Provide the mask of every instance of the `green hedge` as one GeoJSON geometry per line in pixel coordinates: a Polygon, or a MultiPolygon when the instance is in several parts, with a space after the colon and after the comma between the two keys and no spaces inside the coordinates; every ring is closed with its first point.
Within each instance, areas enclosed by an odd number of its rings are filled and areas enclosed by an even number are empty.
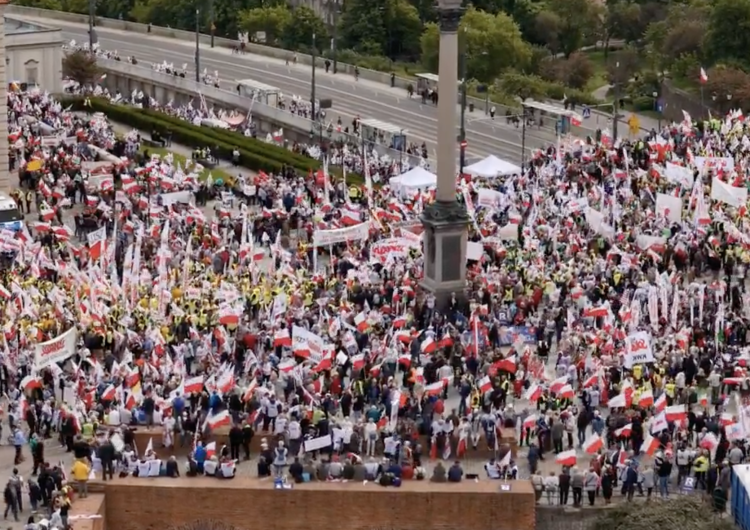
{"type": "MultiPolygon", "coordinates": [[[[148,133],[154,130],[163,134],[167,130],[171,130],[173,142],[193,148],[218,147],[217,157],[230,160],[235,147],[240,153],[240,165],[252,170],[279,173],[284,166],[288,166],[305,175],[311,170],[315,171],[322,166],[321,162],[305,156],[291,152],[287,149],[245,136],[236,132],[208,127],[196,126],[186,121],[153,110],[141,109],[130,106],[114,104],[100,98],[89,98],[89,105],[85,105],[85,99],[80,97],[62,98],[61,104],[76,111],[93,112],[101,112],[113,120],[148,133]]],[[[365,180],[361,175],[348,173],[347,183],[360,184],[365,180]]],[[[342,178],[342,173],[339,168],[332,169],[331,173],[334,178],[342,178]]]]}
{"type": "Polygon", "coordinates": [[[113,120],[148,133],[155,130],[163,134],[169,128],[174,142],[193,148],[204,147],[219,148],[218,158],[231,159],[235,147],[240,151],[241,165],[250,169],[271,172],[279,172],[286,164],[301,172],[305,172],[320,167],[320,163],[310,158],[302,159],[287,150],[263,152],[260,148],[265,146],[275,147],[237,133],[232,138],[220,138],[206,133],[216,129],[192,125],[188,122],[155,112],[122,105],[117,105],[98,98],[90,98],[90,103],[87,107],[83,98],[69,98],[62,101],[64,107],[71,106],[72,110],[103,113],[113,120]],[[253,148],[249,149],[250,144],[253,148]]]}

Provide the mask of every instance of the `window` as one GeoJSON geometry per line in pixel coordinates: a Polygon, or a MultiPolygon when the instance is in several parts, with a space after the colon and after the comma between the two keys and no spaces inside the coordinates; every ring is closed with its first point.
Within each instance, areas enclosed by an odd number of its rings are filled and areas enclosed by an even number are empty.
{"type": "Polygon", "coordinates": [[[25,63],[26,82],[29,84],[38,84],[38,67],[39,63],[35,60],[30,60],[25,63]]]}

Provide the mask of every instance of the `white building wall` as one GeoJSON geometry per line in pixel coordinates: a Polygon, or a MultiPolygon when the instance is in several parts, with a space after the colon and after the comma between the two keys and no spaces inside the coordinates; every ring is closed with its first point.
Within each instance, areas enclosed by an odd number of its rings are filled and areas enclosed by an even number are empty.
{"type": "Polygon", "coordinates": [[[37,83],[42,89],[54,93],[62,93],[62,36],[60,30],[47,30],[43,31],[7,35],[5,39],[6,49],[6,82],[16,82],[37,83]]]}

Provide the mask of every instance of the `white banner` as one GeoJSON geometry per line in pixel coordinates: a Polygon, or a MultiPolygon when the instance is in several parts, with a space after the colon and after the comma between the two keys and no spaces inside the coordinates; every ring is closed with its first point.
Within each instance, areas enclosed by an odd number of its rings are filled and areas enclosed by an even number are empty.
{"type": "Polygon", "coordinates": [[[625,344],[626,348],[625,353],[625,367],[629,369],[634,365],[647,363],[655,361],[651,345],[650,336],[645,331],[640,331],[629,335],[626,339],[625,344]]]}
{"type": "Polygon", "coordinates": [[[323,358],[326,352],[334,349],[333,345],[329,344],[321,337],[301,327],[294,325],[292,329],[292,347],[294,352],[309,352],[309,355],[304,355],[308,358],[315,364],[319,363],[323,358]]]}
{"type": "Polygon", "coordinates": [[[723,182],[715,176],[712,181],[711,198],[718,201],[725,203],[737,208],[745,204],[747,201],[748,190],[745,188],[735,187],[723,182]]]}
{"type": "Polygon", "coordinates": [[[328,435],[322,436],[309,440],[304,441],[304,452],[310,452],[323,449],[329,446],[333,445],[332,437],[329,433],[328,435]]]}
{"type": "Polygon", "coordinates": [[[694,159],[696,167],[699,171],[702,171],[704,167],[714,169],[721,169],[727,172],[731,172],[735,166],[733,157],[695,157],[694,159]]]}
{"type": "Polygon", "coordinates": [[[670,162],[666,162],[666,169],[664,175],[672,183],[680,185],[684,188],[692,188],[694,181],[693,170],[670,162]]]}
{"type": "Polygon", "coordinates": [[[92,247],[98,243],[106,241],[107,235],[105,225],[96,230],[92,231],[87,234],[87,240],[90,247],[92,247]]]}
{"type": "Polygon", "coordinates": [[[326,246],[349,241],[359,241],[368,239],[370,226],[370,222],[365,222],[353,226],[339,229],[325,230],[316,230],[313,235],[313,245],[316,247],[326,246]]]}
{"type": "Polygon", "coordinates": [[[74,327],[56,338],[46,342],[35,345],[35,368],[39,370],[55,363],[60,362],[75,354],[77,342],[77,329],[74,327]]]}
{"type": "Polygon", "coordinates": [[[481,188],[477,190],[477,206],[480,206],[490,208],[499,208],[503,202],[503,195],[501,192],[491,189],[481,188]]]}
{"type": "Polygon", "coordinates": [[[163,193],[158,196],[160,197],[162,206],[169,206],[173,204],[179,203],[186,204],[192,204],[193,200],[193,193],[190,191],[177,191],[179,192],[163,193]]]}
{"type": "Polygon", "coordinates": [[[666,217],[671,223],[678,223],[681,221],[682,211],[682,198],[661,193],[657,193],[656,200],[656,214],[658,218],[666,217]]]}
{"type": "Polygon", "coordinates": [[[644,234],[641,234],[636,237],[636,244],[640,249],[645,251],[652,247],[657,247],[662,250],[666,244],[666,239],[662,237],[656,236],[652,236],[644,234]]]}
{"type": "Polygon", "coordinates": [[[591,229],[597,233],[605,237],[610,237],[614,236],[614,230],[605,220],[605,215],[590,207],[586,209],[585,216],[587,222],[591,229]]]}
{"type": "Polygon", "coordinates": [[[589,207],[588,200],[586,197],[577,197],[579,198],[574,198],[569,201],[567,205],[567,209],[569,213],[576,213],[584,211],[589,207]]]}
{"type": "Polygon", "coordinates": [[[416,239],[403,237],[399,238],[390,238],[376,242],[370,247],[371,257],[371,261],[376,261],[384,264],[391,255],[395,258],[407,256],[409,250],[413,248],[419,248],[421,245],[421,238],[415,235],[416,239]]]}

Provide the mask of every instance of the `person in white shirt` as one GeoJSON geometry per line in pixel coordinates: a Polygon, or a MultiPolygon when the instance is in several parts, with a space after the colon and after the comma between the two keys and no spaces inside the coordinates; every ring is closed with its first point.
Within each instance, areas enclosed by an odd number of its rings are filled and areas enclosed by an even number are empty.
{"type": "Polygon", "coordinates": [[[169,448],[173,447],[173,436],[175,428],[175,419],[171,416],[167,416],[163,421],[163,443],[164,447],[169,448]]]}
{"type": "Polygon", "coordinates": [[[284,435],[286,431],[288,421],[286,415],[282,413],[277,416],[274,426],[274,435],[284,435]]]}
{"type": "Polygon", "coordinates": [[[294,416],[288,423],[287,430],[287,444],[292,455],[298,454],[301,446],[301,441],[302,435],[300,423],[299,423],[294,416]]]}
{"type": "Polygon", "coordinates": [[[365,452],[366,456],[374,456],[374,453],[378,437],[378,426],[371,417],[364,427],[364,435],[366,444],[366,448],[365,452]]]}
{"type": "Polygon", "coordinates": [[[275,427],[275,423],[279,413],[278,409],[279,405],[274,395],[271,396],[262,400],[262,409],[264,417],[263,420],[263,430],[267,432],[270,427],[275,427]]]}
{"type": "Polygon", "coordinates": [[[500,472],[498,468],[494,458],[487,462],[484,467],[487,474],[488,478],[493,479],[500,479],[501,477],[500,472]]]}

